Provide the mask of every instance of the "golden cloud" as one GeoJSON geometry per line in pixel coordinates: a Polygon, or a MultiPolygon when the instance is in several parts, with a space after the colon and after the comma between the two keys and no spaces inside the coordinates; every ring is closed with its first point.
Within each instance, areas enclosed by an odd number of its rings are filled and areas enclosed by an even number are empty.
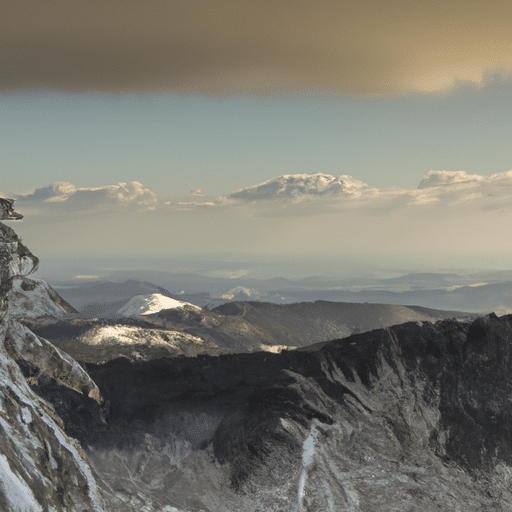
{"type": "Polygon", "coordinates": [[[132,0],[45,1],[33,0],[12,0],[3,3],[0,24],[0,91],[40,90],[93,91],[110,93],[199,92],[216,95],[321,92],[363,95],[383,95],[413,90],[427,91],[445,88],[458,79],[480,83],[485,69],[512,69],[512,4],[507,0],[484,2],[477,0],[432,0],[428,2],[405,0],[257,0],[154,0],[147,2],[132,0]]]}

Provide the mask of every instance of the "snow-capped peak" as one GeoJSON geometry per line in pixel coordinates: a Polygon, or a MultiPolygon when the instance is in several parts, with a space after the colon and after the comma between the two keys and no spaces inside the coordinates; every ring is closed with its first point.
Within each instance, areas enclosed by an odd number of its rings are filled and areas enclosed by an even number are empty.
{"type": "Polygon", "coordinates": [[[184,302],[176,300],[158,293],[153,294],[143,295],[137,295],[133,297],[121,308],[117,311],[117,315],[127,317],[153,314],[165,309],[178,308],[188,306],[199,309],[199,307],[187,302],[184,302]]]}

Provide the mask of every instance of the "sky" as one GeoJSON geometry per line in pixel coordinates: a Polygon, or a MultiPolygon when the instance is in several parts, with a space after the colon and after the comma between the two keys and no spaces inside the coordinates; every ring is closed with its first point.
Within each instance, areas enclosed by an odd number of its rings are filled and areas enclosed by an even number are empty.
{"type": "Polygon", "coordinates": [[[0,26],[0,194],[14,198],[24,220],[14,226],[35,253],[47,255],[91,255],[236,254],[310,260],[326,258],[397,265],[510,268],[512,205],[512,118],[512,4],[507,1],[455,1],[367,0],[199,1],[104,1],[70,2],[18,0],[3,2],[0,26]]]}

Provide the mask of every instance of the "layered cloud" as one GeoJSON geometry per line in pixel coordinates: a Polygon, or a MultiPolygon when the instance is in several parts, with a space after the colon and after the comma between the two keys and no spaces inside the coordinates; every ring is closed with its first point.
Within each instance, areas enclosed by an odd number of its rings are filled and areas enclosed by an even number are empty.
{"type": "Polygon", "coordinates": [[[283,175],[239,190],[218,198],[205,196],[196,189],[185,199],[160,200],[156,194],[138,182],[122,183],[100,187],[75,187],[72,183],[58,182],[28,192],[17,197],[18,208],[28,213],[33,210],[52,212],[104,213],[122,211],[144,212],[149,210],[168,211],[196,211],[205,215],[214,210],[244,208],[247,215],[306,216],[313,213],[342,210],[365,213],[383,214],[410,208],[420,211],[422,207],[441,208],[455,208],[467,206],[480,211],[512,208],[512,171],[485,176],[456,171],[433,170],[426,174],[416,189],[406,189],[394,188],[378,189],[348,175],[335,176],[321,173],[309,174],[283,175]]]}
{"type": "Polygon", "coordinates": [[[418,186],[419,189],[421,189],[439,186],[445,186],[455,184],[477,182],[481,182],[485,181],[485,177],[478,175],[469,175],[464,171],[440,171],[434,170],[427,173],[418,186]]]}
{"type": "Polygon", "coordinates": [[[56,182],[48,186],[35,189],[16,198],[21,207],[30,209],[32,204],[49,212],[54,211],[58,212],[62,210],[69,212],[98,212],[113,211],[126,208],[141,211],[154,209],[157,203],[157,196],[137,181],[127,183],[122,181],[116,185],[111,185],[100,187],[85,187],[77,188],[68,182],[56,182]]]}
{"type": "Polygon", "coordinates": [[[47,186],[38,188],[20,196],[17,200],[32,201],[45,201],[49,202],[64,201],[74,194],[75,194],[77,190],[74,185],[67,182],[55,182],[47,186]]]}
{"type": "Polygon", "coordinates": [[[456,263],[463,260],[484,262],[497,254],[506,259],[512,249],[508,236],[512,219],[512,171],[487,176],[469,175],[461,171],[432,171],[427,174],[416,189],[373,188],[354,178],[344,175],[337,177],[325,174],[283,176],[216,198],[190,196],[181,200],[163,199],[137,182],[98,187],[81,188],[62,182],[31,191],[17,198],[16,210],[24,215],[24,220],[15,227],[36,253],[111,254],[125,255],[140,254],[240,252],[254,254],[280,254],[328,256],[341,255],[375,263],[384,259],[409,261],[413,258],[437,260],[445,253],[456,263]]]}
{"type": "Polygon", "coordinates": [[[428,172],[420,182],[417,189],[406,189],[394,188],[378,189],[347,175],[337,177],[323,173],[290,175],[281,176],[256,185],[247,187],[217,199],[216,204],[234,205],[239,204],[249,205],[262,211],[268,210],[285,215],[287,211],[297,214],[314,212],[315,208],[346,209],[380,213],[395,211],[408,207],[416,208],[430,206],[454,208],[461,205],[468,205],[479,210],[485,210],[512,207],[512,170],[490,176],[470,175],[463,171],[446,171],[434,170],[428,172]]]}
{"type": "Polygon", "coordinates": [[[310,199],[325,197],[359,197],[368,188],[367,184],[348,175],[343,175],[337,178],[331,175],[317,173],[311,174],[283,175],[260,184],[243,188],[226,196],[226,201],[257,201],[292,200],[298,202],[310,199]]]}
{"type": "Polygon", "coordinates": [[[91,0],[84,2],[19,0],[3,2],[0,29],[0,91],[35,90],[94,91],[115,93],[181,91],[223,95],[244,92],[263,94],[287,92],[317,92],[379,95],[413,90],[428,91],[446,88],[458,81],[484,83],[486,70],[500,68],[505,77],[512,68],[512,4],[507,0],[468,3],[462,0],[419,2],[407,0],[341,2],[337,0],[318,0],[312,2],[253,0],[189,0],[138,2],[131,0],[91,0]]]}
{"type": "Polygon", "coordinates": [[[494,174],[490,176],[470,175],[462,171],[430,171],[419,184],[418,189],[415,193],[417,198],[430,198],[430,202],[439,202],[454,207],[464,205],[469,205],[480,210],[510,209],[512,205],[512,171],[494,174]]]}

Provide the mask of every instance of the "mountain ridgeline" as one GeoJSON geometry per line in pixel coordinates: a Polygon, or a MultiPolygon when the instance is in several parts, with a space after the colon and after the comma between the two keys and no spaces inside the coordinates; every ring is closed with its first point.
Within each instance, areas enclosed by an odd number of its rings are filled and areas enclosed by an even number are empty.
{"type": "Polygon", "coordinates": [[[449,318],[474,319],[480,315],[415,307],[380,304],[353,304],[322,301],[284,305],[261,302],[229,302],[210,311],[160,295],[158,302],[170,301],[180,306],[165,308],[155,312],[145,311],[147,303],[155,303],[152,294],[135,297],[118,311],[126,315],[126,307],[144,312],[138,315],[82,319],[75,316],[68,318],[25,319],[25,323],[37,334],[47,339],[79,361],[97,364],[122,356],[135,360],[151,360],[159,357],[194,356],[200,354],[217,355],[221,354],[260,351],[278,352],[285,349],[293,349],[348,336],[354,332],[362,332],[409,321],[434,321],[449,318]]]}
{"type": "MultiPolygon", "coordinates": [[[[60,329],[75,328],[65,336],[69,354],[52,345],[41,332],[34,333],[27,326],[43,327],[22,315],[35,307],[24,306],[23,291],[30,292],[29,274],[35,270],[36,261],[10,228],[0,224],[5,258],[1,259],[0,388],[0,509],[5,512],[26,511],[218,512],[373,511],[512,511],[512,317],[490,315],[471,321],[451,319],[409,322],[281,352],[203,353],[165,357],[155,351],[139,359],[114,351],[103,358],[83,360],[78,349],[72,358],[74,334],[82,335],[82,324],[58,324],[60,329]]],[[[191,315],[183,308],[148,315],[148,329],[167,331],[170,314],[191,315]]],[[[40,312],[51,311],[42,303],[55,302],[49,292],[38,295],[40,312]]],[[[242,306],[225,305],[224,317],[238,316],[242,306]]],[[[243,315],[263,315],[267,306],[253,305],[243,315]]],[[[115,330],[115,319],[106,325],[111,339],[127,333],[115,330]]],[[[182,337],[179,342],[200,344],[209,340],[182,337]]],[[[49,333],[57,325],[53,321],[46,324],[49,333]]]]}

